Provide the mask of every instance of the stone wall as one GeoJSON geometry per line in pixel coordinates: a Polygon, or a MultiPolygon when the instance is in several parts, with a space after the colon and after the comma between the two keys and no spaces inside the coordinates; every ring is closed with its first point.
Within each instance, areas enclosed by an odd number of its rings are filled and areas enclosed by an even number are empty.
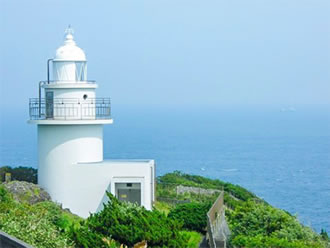
{"type": "Polygon", "coordinates": [[[191,193],[198,194],[209,195],[213,195],[215,193],[220,193],[221,191],[222,190],[212,189],[206,189],[197,187],[187,186],[180,185],[176,187],[177,194],[191,193]]]}

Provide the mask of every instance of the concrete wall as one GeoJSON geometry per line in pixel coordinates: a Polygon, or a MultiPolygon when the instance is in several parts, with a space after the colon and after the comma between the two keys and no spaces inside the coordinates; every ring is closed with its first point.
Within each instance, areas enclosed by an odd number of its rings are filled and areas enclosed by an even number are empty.
{"type": "Polygon", "coordinates": [[[3,248],[33,248],[33,247],[18,239],[1,231],[0,232],[0,247],[3,248]]]}
{"type": "Polygon", "coordinates": [[[214,203],[210,210],[209,209],[208,215],[212,225],[215,223],[217,218],[221,215],[224,210],[224,205],[223,192],[222,192],[214,203]]]}
{"type": "Polygon", "coordinates": [[[230,235],[230,231],[226,221],[225,215],[224,202],[224,192],[221,192],[221,193],[210,209],[207,214],[207,232],[209,239],[209,244],[211,248],[226,248],[226,244],[227,240],[230,235]]]}
{"type": "Polygon", "coordinates": [[[66,189],[67,192],[66,197],[62,198],[63,207],[68,207],[74,213],[84,218],[88,217],[90,213],[94,213],[103,209],[103,203],[107,203],[108,199],[105,192],[108,191],[115,195],[115,183],[141,183],[141,205],[151,211],[154,199],[154,174],[155,166],[153,160],[147,160],[143,161],[135,160],[107,160],[99,163],[87,163],[73,164],[67,167],[66,173],[72,177],[70,178],[66,178],[68,181],[66,189]]]}

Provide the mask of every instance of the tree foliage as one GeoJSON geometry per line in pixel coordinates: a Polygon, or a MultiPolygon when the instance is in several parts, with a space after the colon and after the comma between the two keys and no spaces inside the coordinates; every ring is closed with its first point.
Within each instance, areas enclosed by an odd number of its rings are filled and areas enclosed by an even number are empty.
{"type": "Polygon", "coordinates": [[[183,221],[183,228],[187,229],[188,230],[192,230],[197,231],[201,233],[205,233],[207,222],[207,213],[212,205],[212,203],[211,202],[201,203],[191,202],[193,203],[181,204],[177,205],[174,209],[172,209],[168,215],[169,218],[179,221],[183,221]]]}
{"type": "Polygon", "coordinates": [[[82,224],[80,229],[76,229],[73,236],[77,245],[81,247],[107,247],[102,240],[103,237],[112,238],[121,243],[130,246],[143,240],[147,241],[149,247],[185,247],[185,243],[186,241],[180,232],[181,230],[181,224],[175,220],[168,218],[162,213],[156,210],[150,211],[135,204],[120,202],[114,196],[107,192],[109,199],[108,204],[104,204],[104,209],[98,213],[92,215],[82,224]]]}
{"type": "Polygon", "coordinates": [[[18,167],[14,168],[7,166],[3,166],[5,167],[0,167],[0,182],[5,180],[5,175],[6,173],[10,173],[11,175],[11,180],[24,181],[30,182],[36,184],[37,184],[37,169],[36,169],[29,167],[18,167]]]}
{"type": "Polygon", "coordinates": [[[321,230],[320,234],[323,240],[328,241],[330,242],[330,236],[329,238],[328,234],[325,229],[321,229],[321,230]]]}

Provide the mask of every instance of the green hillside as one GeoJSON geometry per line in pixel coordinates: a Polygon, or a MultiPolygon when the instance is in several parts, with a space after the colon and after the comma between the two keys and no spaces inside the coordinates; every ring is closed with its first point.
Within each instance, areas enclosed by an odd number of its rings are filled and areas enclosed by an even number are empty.
{"type": "Polygon", "coordinates": [[[247,190],[239,186],[198,176],[185,174],[177,171],[158,178],[156,195],[158,200],[153,211],[148,211],[141,207],[120,202],[110,194],[110,200],[101,212],[92,215],[85,221],[50,201],[36,201],[40,193],[37,185],[26,187],[30,189],[23,194],[15,192],[13,194],[8,191],[9,187],[5,184],[0,185],[0,230],[16,237],[36,247],[118,247],[126,245],[130,247],[139,242],[146,241],[149,247],[198,247],[201,237],[205,234],[206,218],[206,213],[218,195],[218,192],[205,193],[202,189],[225,190],[226,217],[232,233],[231,238],[231,247],[290,248],[323,248],[330,247],[327,233],[323,231],[321,236],[308,227],[301,225],[296,218],[285,211],[273,207],[247,190]],[[199,193],[177,193],[177,185],[189,186],[201,189],[199,193]]]}
{"type": "MultiPolygon", "coordinates": [[[[224,200],[226,207],[226,217],[232,233],[230,242],[232,246],[238,247],[279,248],[313,248],[330,247],[329,239],[326,232],[322,230],[322,235],[315,233],[312,229],[301,224],[296,217],[283,210],[273,207],[266,202],[247,190],[237,185],[232,184],[195,175],[186,174],[176,171],[177,172],[167,174],[159,178],[158,183],[157,194],[161,199],[163,196],[165,201],[168,196],[182,201],[189,200],[193,203],[202,205],[208,202],[213,202],[216,198],[218,194],[210,195],[203,195],[192,193],[188,193],[176,195],[176,185],[183,185],[211,189],[224,189],[224,200]]],[[[169,214],[181,207],[168,204],[166,210],[169,214]]],[[[191,211],[189,218],[191,217],[194,211],[191,211]]],[[[181,216],[187,216],[183,211],[181,216]]]]}

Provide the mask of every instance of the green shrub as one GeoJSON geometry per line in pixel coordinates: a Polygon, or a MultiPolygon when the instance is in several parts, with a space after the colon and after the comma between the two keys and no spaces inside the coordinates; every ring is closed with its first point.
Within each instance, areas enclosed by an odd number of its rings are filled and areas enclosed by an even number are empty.
{"type": "Polygon", "coordinates": [[[9,202],[12,198],[11,196],[7,191],[3,185],[0,185],[0,203],[9,202]]]}
{"type": "Polygon", "coordinates": [[[313,231],[311,229],[300,224],[298,220],[284,211],[263,203],[259,203],[252,201],[247,201],[236,207],[234,211],[228,211],[226,212],[232,234],[232,239],[231,244],[240,247],[260,247],[264,248],[268,247],[291,248],[302,248],[325,247],[325,244],[321,240],[320,236],[313,231]]]}
{"type": "Polygon", "coordinates": [[[111,237],[106,237],[102,234],[101,234],[94,230],[90,230],[88,226],[83,224],[85,222],[82,222],[79,228],[75,228],[71,225],[70,237],[74,240],[75,240],[76,247],[85,248],[92,248],[96,247],[101,248],[107,248],[117,247],[119,246],[115,243],[111,242],[111,244],[108,243],[107,240],[111,241],[111,237]]]}
{"type": "Polygon", "coordinates": [[[65,232],[70,232],[71,230],[69,229],[74,228],[79,228],[80,226],[80,218],[77,217],[77,219],[73,217],[72,218],[72,214],[65,213],[61,213],[63,214],[55,221],[56,226],[57,226],[62,230],[65,232]]]}
{"type": "Polygon", "coordinates": [[[205,233],[205,229],[207,224],[207,213],[213,204],[210,202],[206,202],[208,203],[191,203],[181,204],[177,205],[174,209],[172,209],[168,215],[169,218],[179,221],[183,221],[183,228],[190,230],[193,230],[198,232],[205,233]]]}
{"type": "Polygon", "coordinates": [[[251,236],[239,235],[232,239],[230,244],[234,244],[238,247],[251,248],[303,248],[325,248],[325,246],[321,243],[316,241],[312,241],[300,240],[290,241],[284,238],[280,239],[275,237],[261,236],[263,235],[251,236]]]}
{"type": "Polygon", "coordinates": [[[199,247],[199,243],[201,242],[202,236],[200,233],[193,231],[181,231],[181,234],[188,240],[185,246],[185,248],[195,248],[199,247]]]}
{"type": "Polygon", "coordinates": [[[228,192],[224,192],[224,203],[227,207],[231,209],[235,209],[236,207],[241,206],[243,202],[242,200],[238,200],[233,197],[228,192]]]}
{"type": "Polygon", "coordinates": [[[181,225],[176,221],[166,217],[164,214],[156,210],[149,211],[142,207],[132,204],[120,202],[113,196],[109,193],[107,193],[109,200],[107,204],[104,204],[104,209],[98,213],[91,215],[82,225],[80,229],[74,231],[74,235],[75,241],[80,247],[107,247],[102,240],[105,237],[109,239],[112,238],[121,243],[131,246],[138,242],[145,240],[148,242],[148,246],[153,247],[185,247],[186,240],[184,238],[180,233],[181,225]]]}

